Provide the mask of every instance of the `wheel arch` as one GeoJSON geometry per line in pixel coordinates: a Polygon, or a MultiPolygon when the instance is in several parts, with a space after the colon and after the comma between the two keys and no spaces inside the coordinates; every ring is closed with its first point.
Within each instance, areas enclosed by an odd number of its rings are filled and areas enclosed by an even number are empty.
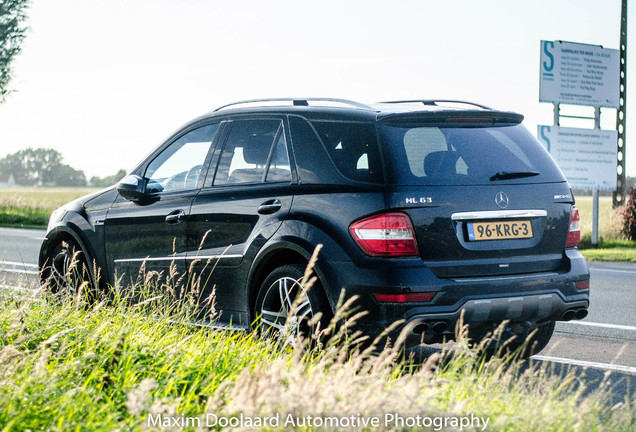
{"type": "Polygon", "coordinates": [[[51,252],[60,242],[67,241],[74,241],[81,249],[87,260],[89,270],[94,286],[100,286],[99,281],[95,273],[95,267],[101,268],[91,247],[79,228],[72,225],[58,225],[46,234],[46,238],[41,247],[39,254],[38,264],[41,273],[51,252]]]}
{"type": "MultiPolygon", "coordinates": [[[[251,323],[255,318],[254,313],[257,298],[260,287],[270,273],[274,271],[275,269],[287,264],[298,264],[307,265],[315,249],[314,246],[301,239],[288,239],[271,244],[261,249],[252,264],[248,278],[247,287],[248,311],[251,323]]],[[[313,270],[318,278],[333,310],[333,304],[327,282],[328,278],[325,272],[326,268],[326,264],[319,259],[316,263],[313,270]]]]}

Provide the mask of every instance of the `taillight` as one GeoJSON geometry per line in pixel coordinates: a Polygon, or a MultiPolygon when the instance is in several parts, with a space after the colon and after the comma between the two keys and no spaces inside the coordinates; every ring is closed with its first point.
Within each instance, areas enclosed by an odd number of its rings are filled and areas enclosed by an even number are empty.
{"type": "Polygon", "coordinates": [[[584,289],[589,289],[590,287],[590,281],[588,278],[587,280],[579,281],[577,281],[575,282],[576,288],[581,290],[584,289]]]}
{"type": "Polygon", "coordinates": [[[351,225],[349,230],[353,238],[358,245],[367,255],[374,256],[419,256],[415,237],[415,233],[409,217],[405,214],[401,213],[388,213],[370,217],[356,222],[351,225]]]}
{"type": "Polygon", "coordinates": [[[579,211],[573,206],[571,207],[570,216],[569,229],[565,247],[568,248],[577,246],[580,240],[579,215],[579,211]]]}

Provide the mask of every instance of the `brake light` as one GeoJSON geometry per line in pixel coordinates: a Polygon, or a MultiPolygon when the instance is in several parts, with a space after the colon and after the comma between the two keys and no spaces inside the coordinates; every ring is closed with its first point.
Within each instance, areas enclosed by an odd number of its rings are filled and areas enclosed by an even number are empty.
{"type": "Polygon", "coordinates": [[[581,290],[590,288],[590,281],[588,278],[587,280],[579,281],[577,281],[575,282],[576,288],[581,290]]]}
{"type": "Polygon", "coordinates": [[[565,247],[568,248],[577,246],[580,240],[579,215],[579,211],[573,206],[571,207],[570,216],[569,229],[565,247]]]}
{"type": "Polygon", "coordinates": [[[487,118],[463,118],[459,117],[461,118],[447,118],[444,122],[451,123],[493,123],[493,119],[487,118]]]}
{"type": "Polygon", "coordinates": [[[380,303],[400,303],[423,302],[430,302],[436,293],[434,292],[425,292],[421,293],[392,294],[374,294],[375,300],[380,303]]]}
{"type": "Polygon", "coordinates": [[[356,222],[351,225],[349,230],[353,238],[366,255],[375,256],[419,256],[413,227],[409,218],[406,214],[400,213],[388,213],[370,217],[356,222]]]}

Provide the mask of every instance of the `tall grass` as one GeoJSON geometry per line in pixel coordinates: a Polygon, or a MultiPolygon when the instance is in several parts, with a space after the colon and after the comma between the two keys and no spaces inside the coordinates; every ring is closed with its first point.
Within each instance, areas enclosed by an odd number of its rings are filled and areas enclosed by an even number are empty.
{"type": "MultiPolygon", "coordinates": [[[[454,430],[451,420],[464,416],[488,419],[488,431],[634,431],[636,412],[632,400],[612,407],[609,389],[605,386],[583,397],[585,386],[573,372],[563,376],[552,374],[548,366],[528,365],[511,356],[486,360],[477,349],[469,349],[463,339],[420,364],[405,357],[399,341],[383,350],[356,348],[342,325],[330,327],[331,339],[313,350],[300,340],[290,345],[244,333],[188,325],[196,309],[188,296],[174,301],[151,290],[118,287],[98,304],[86,304],[81,288],[73,298],[36,294],[30,297],[7,295],[0,304],[0,430],[145,430],[159,419],[198,419],[204,427],[209,419],[280,418],[279,423],[270,430],[342,430],[323,425],[327,418],[378,419],[382,430],[420,430],[427,429],[398,422],[397,418],[435,417],[450,422],[442,430],[454,430]],[[322,419],[322,426],[307,426],[312,419],[322,419]],[[387,422],[388,415],[397,421],[387,422]]],[[[346,322],[347,303],[335,316],[335,322],[346,322]]],[[[347,430],[375,430],[356,423],[347,430]]],[[[192,420],[187,428],[175,427],[171,430],[197,430],[192,420]]],[[[428,430],[440,430],[435,424],[431,423],[428,430]]]]}

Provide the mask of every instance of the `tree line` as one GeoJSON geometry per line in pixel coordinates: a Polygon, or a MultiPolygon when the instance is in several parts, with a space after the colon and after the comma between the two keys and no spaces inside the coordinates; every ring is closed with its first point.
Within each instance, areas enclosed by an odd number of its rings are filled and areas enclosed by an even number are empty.
{"type": "Polygon", "coordinates": [[[15,59],[21,51],[23,41],[25,37],[26,28],[23,24],[26,19],[26,12],[31,0],[0,0],[0,103],[4,102],[7,96],[10,92],[9,84],[13,73],[13,63],[15,59]]]}
{"type": "Polygon", "coordinates": [[[88,181],[84,172],[63,163],[63,156],[59,151],[48,148],[28,148],[8,155],[0,159],[0,174],[12,175],[17,185],[34,186],[65,186],[75,187],[90,186],[105,187],[114,184],[126,175],[126,171],[122,169],[115,174],[105,177],[92,176],[88,181]]]}

